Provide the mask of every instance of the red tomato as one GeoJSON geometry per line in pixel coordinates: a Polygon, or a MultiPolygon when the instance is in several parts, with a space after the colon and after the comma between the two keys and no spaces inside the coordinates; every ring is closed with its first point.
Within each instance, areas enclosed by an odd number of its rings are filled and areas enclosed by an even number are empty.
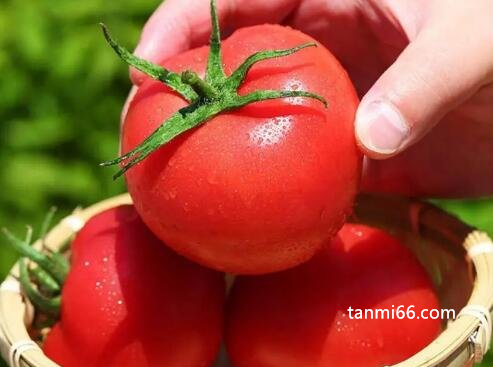
{"type": "MultiPolygon", "coordinates": [[[[128,189],[143,220],[158,237],[180,254],[209,267],[234,273],[264,273],[289,268],[309,259],[325,241],[335,235],[350,211],[359,183],[361,156],[355,143],[353,121],[358,99],[346,72],[328,50],[319,45],[289,56],[261,62],[252,68],[238,93],[245,94],[259,89],[304,90],[319,94],[329,102],[327,110],[320,102],[299,97],[258,102],[235,111],[222,114],[167,144],[126,173],[128,189]]],[[[130,106],[122,131],[122,151],[126,152],[137,146],[170,116],[187,103],[163,84],[149,79],[138,91],[130,106]]],[[[262,25],[238,30],[222,44],[225,73],[230,74],[248,55],[260,50],[289,48],[314,40],[299,31],[276,25],[262,25]]],[[[203,46],[165,61],[164,66],[175,72],[191,69],[203,76],[209,48],[203,46]]]]}
{"type": "Polygon", "coordinates": [[[225,290],[223,275],[193,263],[177,255],[162,245],[143,224],[132,206],[122,206],[96,215],[84,227],[73,242],[71,270],[63,288],[61,320],[49,334],[44,345],[44,352],[63,367],[141,367],[150,366],[203,367],[210,366],[214,360],[220,344],[225,290]]]}
{"type": "Polygon", "coordinates": [[[308,262],[296,268],[281,273],[252,277],[238,277],[233,287],[227,310],[226,331],[227,349],[235,367],[330,367],[377,367],[393,364],[408,358],[431,342],[440,333],[440,320],[425,319],[350,319],[348,309],[388,309],[391,316],[391,309],[403,305],[405,312],[410,305],[418,316],[422,309],[438,309],[439,303],[432,285],[424,270],[409,250],[396,239],[380,230],[362,225],[345,224],[338,237],[308,262]]]}

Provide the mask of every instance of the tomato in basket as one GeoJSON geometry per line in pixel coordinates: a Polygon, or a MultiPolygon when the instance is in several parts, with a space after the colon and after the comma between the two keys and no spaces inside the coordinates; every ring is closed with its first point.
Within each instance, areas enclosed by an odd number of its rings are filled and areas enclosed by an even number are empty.
{"type": "Polygon", "coordinates": [[[201,267],[176,254],[163,245],[145,226],[132,206],[127,205],[107,210],[91,218],[76,237],[71,247],[72,255],[70,271],[63,287],[60,320],[46,338],[43,349],[48,356],[63,367],[143,367],[147,366],[188,367],[210,366],[214,360],[220,346],[225,290],[223,274],[201,267]]]}
{"type": "Polygon", "coordinates": [[[311,366],[316,367],[377,367],[394,364],[408,358],[429,344],[440,332],[442,320],[420,317],[430,317],[429,311],[439,309],[439,302],[433,286],[424,269],[409,250],[397,239],[378,229],[362,225],[346,224],[339,233],[337,237],[308,262],[296,268],[275,274],[237,277],[228,301],[225,337],[228,352],[235,367],[311,366]],[[365,310],[372,310],[374,319],[370,319],[370,312],[364,317],[365,310]],[[357,318],[356,310],[362,310],[362,318],[357,318]],[[376,312],[377,310],[388,310],[388,315],[376,312]]]}

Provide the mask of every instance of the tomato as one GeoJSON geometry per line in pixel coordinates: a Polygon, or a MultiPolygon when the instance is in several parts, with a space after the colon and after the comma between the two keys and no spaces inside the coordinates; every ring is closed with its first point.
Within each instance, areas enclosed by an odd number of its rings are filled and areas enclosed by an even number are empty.
{"type": "Polygon", "coordinates": [[[145,227],[132,206],[121,206],[104,212],[93,217],[78,234],[72,245],[71,269],[63,287],[62,298],[61,320],[49,334],[44,344],[44,350],[48,357],[64,367],[110,366],[127,367],[162,366],[173,367],[204,367],[212,364],[220,345],[225,291],[224,280],[221,274],[192,263],[168,249],[145,227]]]}
{"type": "MultiPolygon", "coordinates": [[[[240,95],[262,89],[279,90],[306,90],[317,94],[329,101],[327,110],[319,101],[299,97],[257,102],[237,110],[222,113],[201,125],[177,137],[126,172],[126,181],[137,210],[148,227],[165,243],[182,255],[208,267],[234,273],[265,273],[289,268],[308,260],[326,240],[335,235],[350,212],[359,182],[361,166],[361,156],[354,139],[353,122],[358,100],[352,84],[343,68],[328,50],[319,45],[285,57],[267,60],[254,65],[239,90],[240,95]]],[[[188,103],[165,85],[149,79],[140,87],[129,108],[122,130],[122,152],[127,152],[136,147],[168,118],[188,103]]],[[[222,44],[224,70],[228,76],[248,56],[259,50],[290,48],[314,40],[299,31],[276,25],[261,25],[238,30],[222,44]]],[[[162,65],[175,72],[191,69],[200,75],[204,74],[209,47],[201,47],[184,53],[165,61],[162,65]]]]}
{"type": "Polygon", "coordinates": [[[225,337],[228,352],[235,367],[309,367],[377,367],[397,363],[413,355],[432,341],[440,331],[440,320],[411,318],[391,319],[392,309],[407,312],[409,307],[418,317],[423,309],[438,309],[439,303],[431,283],[425,271],[410,251],[395,238],[378,229],[362,225],[346,224],[336,238],[308,262],[296,268],[279,273],[252,277],[237,277],[228,302],[225,337]],[[390,316],[371,319],[356,319],[355,309],[387,309],[390,316]],[[349,307],[353,309],[350,318],[349,307]]]}

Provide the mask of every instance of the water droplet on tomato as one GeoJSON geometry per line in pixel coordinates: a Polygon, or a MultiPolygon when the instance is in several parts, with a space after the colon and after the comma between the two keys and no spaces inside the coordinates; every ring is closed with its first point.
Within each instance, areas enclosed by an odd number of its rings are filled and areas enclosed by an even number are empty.
{"type": "Polygon", "coordinates": [[[282,141],[291,129],[293,121],[293,118],[290,116],[281,116],[274,118],[270,119],[264,124],[256,126],[249,132],[250,141],[257,145],[262,146],[267,146],[277,144],[282,141]]]}
{"type": "Polygon", "coordinates": [[[303,90],[303,84],[300,80],[296,79],[289,79],[285,85],[285,89],[288,90],[295,91],[299,90],[303,90]]]}
{"type": "MultiPolygon", "coordinates": [[[[284,88],[285,90],[294,91],[307,90],[307,89],[301,81],[296,79],[291,79],[285,84],[284,88]]],[[[290,104],[297,105],[301,105],[305,102],[303,97],[290,97],[286,99],[290,104]]]]}

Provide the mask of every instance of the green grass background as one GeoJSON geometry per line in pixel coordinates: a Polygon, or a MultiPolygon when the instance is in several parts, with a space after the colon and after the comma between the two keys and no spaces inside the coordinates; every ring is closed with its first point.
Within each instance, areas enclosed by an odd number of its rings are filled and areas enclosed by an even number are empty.
{"type": "MultiPolygon", "coordinates": [[[[79,1],[67,0],[0,0],[0,226],[9,228],[16,233],[24,232],[26,224],[38,224],[51,205],[56,204],[59,208],[58,216],[65,215],[77,205],[84,206],[124,191],[122,180],[115,182],[111,179],[112,169],[98,168],[98,163],[114,156],[117,150],[119,117],[120,110],[129,88],[127,70],[106,45],[97,26],[98,22],[105,21],[123,44],[131,46],[135,44],[144,21],[158,4],[160,0],[126,0],[112,1],[90,0],[79,1]]],[[[493,200],[475,201],[449,201],[440,203],[445,208],[457,214],[467,221],[493,234],[493,200]]],[[[15,260],[15,256],[0,238],[0,280],[4,277],[15,260]]],[[[485,365],[493,366],[491,355],[485,365]]]]}

